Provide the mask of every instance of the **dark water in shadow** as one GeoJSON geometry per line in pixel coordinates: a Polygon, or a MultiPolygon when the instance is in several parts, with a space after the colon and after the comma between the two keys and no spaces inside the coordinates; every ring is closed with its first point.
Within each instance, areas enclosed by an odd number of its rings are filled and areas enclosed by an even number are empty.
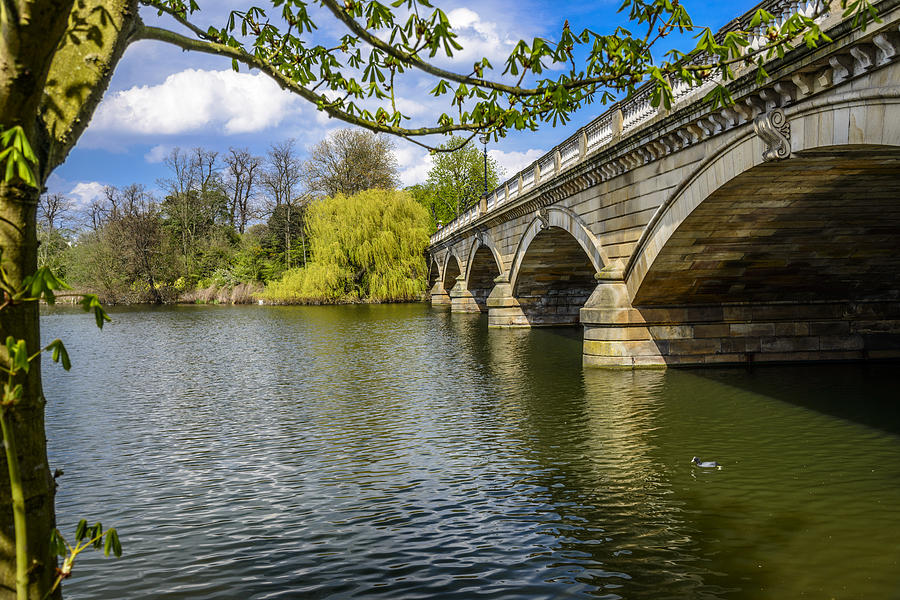
{"type": "Polygon", "coordinates": [[[70,374],[44,363],[52,467],[65,468],[58,497],[59,522],[67,534],[81,516],[118,526],[126,555],[117,561],[86,555],[66,585],[67,598],[648,598],[900,598],[900,446],[895,365],[803,367],[702,371],[582,371],[580,330],[487,330],[484,317],[452,314],[420,305],[344,307],[191,307],[119,310],[101,334],[84,314],[59,310],[44,316],[43,336],[64,338],[75,363],[70,374]],[[723,463],[721,471],[698,471],[688,463],[693,455],[723,463]]]}

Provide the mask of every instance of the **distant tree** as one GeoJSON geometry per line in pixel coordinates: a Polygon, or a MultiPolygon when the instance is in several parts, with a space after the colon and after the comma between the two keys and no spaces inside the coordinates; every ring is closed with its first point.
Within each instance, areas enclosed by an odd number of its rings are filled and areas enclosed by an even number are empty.
{"type": "Polygon", "coordinates": [[[39,197],[38,210],[38,224],[49,230],[55,230],[59,225],[61,220],[71,211],[73,204],[69,198],[62,194],[56,193],[52,194],[44,194],[39,197]]]}
{"type": "Polygon", "coordinates": [[[102,224],[105,217],[105,211],[104,202],[97,200],[93,200],[88,207],[85,217],[85,225],[92,230],[97,230],[102,224]]]}
{"type": "Polygon", "coordinates": [[[261,157],[251,155],[247,149],[237,149],[232,147],[224,160],[227,166],[225,182],[229,198],[229,217],[231,226],[240,233],[244,233],[250,220],[259,215],[256,204],[257,189],[260,183],[263,162],[261,157]]]}
{"type": "Polygon", "coordinates": [[[95,292],[111,302],[125,302],[146,301],[161,303],[166,299],[168,281],[172,279],[175,271],[175,259],[171,251],[159,204],[142,185],[133,184],[121,190],[111,186],[104,189],[104,200],[95,202],[98,218],[96,227],[80,236],[67,257],[71,281],[81,288],[95,292]]]}
{"type": "Polygon", "coordinates": [[[120,211],[107,225],[110,235],[122,256],[124,269],[131,281],[140,281],[146,284],[146,292],[152,302],[160,304],[164,301],[158,285],[159,278],[168,266],[163,250],[165,239],[160,209],[157,202],[148,194],[143,186],[135,184],[127,187],[121,193],[120,211]]]}
{"type": "Polygon", "coordinates": [[[237,250],[232,262],[232,271],[236,279],[243,282],[267,281],[272,277],[274,261],[270,261],[270,257],[274,252],[273,248],[264,246],[271,240],[280,239],[280,236],[270,236],[268,225],[263,223],[257,223],[249,227],[241,237],[237,250]]]}
{"type": "Polygon", "coordinates": [[[64,253],[68,248],[72,230],[60,227],[69,215],[73,206],[72,201],[63,194],[56,193],[40,195],[38,203],[38,224],[37,228],[38,250],[38,267],[49,267],[60,276],[65,276],[65,268],[64,253]]]}
{"type": "Polygon", "coordinates": [[[305,177],[309,191],[329,197],[339,194],[350,195],[369,189],[395,189],[399,183],[397,160],[393,152],[394,144],[392,139],[386,136],[361,129],[338,129],[313,147],[305,164],[305,177]]]}
{"type": "Polygon", "coordinates": [[[265,169],[262,176],[262,185],[269,200],[270,211],[269,228],[270,234],[282,237],[275,245],[281,250],[286,270],[294,267],[292,241],[298,234],[301,238],[303,264],[306,264],[306,242],[303,224],[303,212],[311,197],[303,189],[303,164],[297,153],[295,140],[291,139],[272,146],[267,154],[265,169]]]}
{"type": "MultiPolygon", "coordinates": [[[[482,149],[470,144],[451,152],[438,152],[433,155],[433,165],[428,174],[425,184],[417,186],[410,190],[419,202],[428,208],[434,224],[444,224],[461,214],[478,202],[485,189],[491,190],[498,186],[503,170],[494,159],[488,156],[485,178],[485,161],[482,149]]],[[[444,150],[461,146],[462,138],[452,137],[439,147],[444,150]]]]}
{"type": "Polygon", "coordinates": [[[183,265],[182,272],[186,279],[193,281],[203,274],[195,271],[196,258],[201,240],[212,232],[214,226],[221,223],[227,214],[228,198],[220,175],[221,167],[217,153],[199,147],[185,153],[176,147],[163,161],[169,169],[170,177],[159,182],[167,192],[161,207],[167,218],[166,222],[174,237],[180,240],[180,252],[183,265]]]}

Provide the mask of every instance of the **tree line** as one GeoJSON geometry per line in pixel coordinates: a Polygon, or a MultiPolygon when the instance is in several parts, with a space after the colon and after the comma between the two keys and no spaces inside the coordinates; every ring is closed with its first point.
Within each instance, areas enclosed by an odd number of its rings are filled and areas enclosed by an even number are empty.
{"type": "MultiPolygon", "coordinates": [[[[422,210],[419,214],[398,196],[371,194],[349,201],[366,190],[398,190],[399,170],[391,138],[360,129],[339,129],[313,147],[304,161],[293,139],[273,144],[264,156],[253,155],[248,149],[230,148],[226,154],[199,147],[188,150],[173,148],[164,159],[167,175],[156,182],[162,198],[138,183],[121,188],[106,186],[101,197],[80,209],[63,193],[41,195],[38,210],[39,265],[50,267],[77,289],[97,293],[107,303],[198,301],[203,302],[249,302],[261,294],[271,301],[343,301],[412,299],[424,293],[424,269],[412,268],[410,260],[419,265],[428,235],[478,201],[485,187],[494,188],[499,178],[498,164],[488,157],[486,172],[483,153],[471,144],[453,152],[437,152],[426,182],[407,189],[407,193],[422,210]],[[333,244],[344,257],[357,256],[362,248],[380,247],[385,254],[357,264],[349,276],[345,271],[353,261],[323,266],[333,244]],[[353,207],[342,220],[322,217],[332,208],[322,207],[311,224],[310,209],[341,196],[353,207]],[[381,282],[386,261],[405,266],[389,275],[393,283],[369,290],[369,282],[381,282]],[[404,232],[396,231],[382,216],[389,215],[406,223],[404,232]],[[396,245],[417,256],[402,256],[384,240],[389,232],[396,245]],[[325,273],[343,273],[337,279],[312,275],[325,273]]],[[[441,148],[455,148],[463,140],[451,137],[441,148]]]]}

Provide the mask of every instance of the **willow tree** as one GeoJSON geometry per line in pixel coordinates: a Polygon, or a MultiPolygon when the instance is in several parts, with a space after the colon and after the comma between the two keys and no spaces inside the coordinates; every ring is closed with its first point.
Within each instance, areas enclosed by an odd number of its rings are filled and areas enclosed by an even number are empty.
{"type": "MultiPolygon", "coordinates": [[[[104,93],[115,68],[129,45],[139,40],[155,40],[187,50],[220,56],[236,67],[256,68],[332,117],[375,131],[421,141],[421,136],[457,132],[469,137],[482,133],[497,138],[512,129],[534,129],[544,122],[565,122],[572,110],[590,101],[607,102],[649,80],[657,83],[653,102],[671,103],[671,83],[680,80],[695,83],[715,69],[727,80],[733,64],[758,61],[783,50],[798,36],[809,45],[824,40],[813,21],[798,15],[776,25],[773,16],[761,10],[753,26],[767,26],[771,43],[758,49],[747,45],[748,32],[732,32],[717,40],[708,29],[700,30],[694,52],[710,59],[681,62],[685,55],[675,52],[661,65],[651,60],[657,44],[672,31],[695,29],[684,7],[674,0],[624,0],[622,8],[634,23],[633,32],[620,28],[608,34],[571,30],[567,21],[555,39],[519,41],[499,72],[485,57],[461,74],[436,65],[433,58],[460,49],[445,13],[424,0],[398,0],[389,6],[375,0],[269,0],[267,9],[249,5],[231,14],[224,24],[207,23],[195,0],[0,0],[0,161],[0,174],[0,240],[10,289],[17,289],[36,268],[37,246],[35,216],[40,189],[82,135],[104,93]],[[433,124],[415,125],[397,109],[395,81],[409,71],[418,71],[434,77],[433,95],[446,99],[451,108],[433,124]],[[347,31],[324,44],[312,43],[309,36],[316,26],[307,9],[315,3],[347,31]],[[138,11],[141,6],[171,20],[172,29],[144,24],[138,11]]],[[[16,378],[25,390],[12,409],[13,428],[19,439],[27,502],[28,597],[41,598],[50,587],[54,572],[49,540],[54,519],[52,478],[47,465],[39,364],[16,378]]],[[[30,353],[37,350],[39,335],[37,302],[12,302],[7,294],[0,301],[0,334],[24,341],[30,353]]],[[[11,499],[0,481],[0,587],[13,590],[11,499]]],[[[864,16],[870,11],[869,0],[852,0],[848,9],[864,16]]],[[[9,352],[0,346],[0,362],[10,365],[9,352]]],[[[726,98],[725,88],[717,87],[717,97],[726,98]]]]}
{"type": "Polygon", "coordinates": [[[292,303],[332,303],[366,301],[382,302],[420,300],[425,290],[426,265],[423,254],[429,241],[428,216],[426,210],[406,191],[369,189],[350,196],[341,194],[312,203],[306,216],[312,259],[305,267],[286,272],[281,280],[269,283],[263,296],[273,301],[292,303]]]}

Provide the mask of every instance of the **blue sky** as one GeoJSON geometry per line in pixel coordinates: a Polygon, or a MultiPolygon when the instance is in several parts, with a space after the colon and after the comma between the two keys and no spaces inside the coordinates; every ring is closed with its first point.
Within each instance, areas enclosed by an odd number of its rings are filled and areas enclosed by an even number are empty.
{"type": "MultiPolygon", "coordinates": [[[[262,156],[271,145],[292,137],[303,154],[330,131],[347,125],[324,116],[300,98],[281,91],[262,74],[232,72],[229,61],[181,50],[158,42],[142,41],[131,45],[117,68],[107,94],[75,149],[48,181],[48,190],[68,194],[79,204],[88,203],[107,185],[124,186],[138,182],[159,195],[156,180],[168,176],[161,158],[175,147],[186,149],[199,145],[225,154],[229,147],[247,148],[262,156]]],[[[624,21],[617,11],[619,1],[602,0],[594,2],[561,4],[552,0],[472,0],[434,3],[448,13],[464,47],[452,60],[443,59],[443,66],[469,71],[475,59],[485,55],[498,67],[519,38],[555,37],[567,18],[574,32],[587,28],[600,32],[610,31],[624,21]]],[[[515,132],[488,149],[510,177],[606,109],[598,104],[580,110],[566,127],[544,127],[538,132],[515,132]]],[[[400,109],[420,124],[433,124],[440,113],[448,110],[446,99],[431,99],[427,93],[435,81],[415,74],[404,81],[400,109]]],[[[697,24],[716,28],[753,7],[755,0],[741,0],[732,2],[681,0],[697,24]]],[[[404,185],[423,182],[430,164],[425,150],[398,138],[396,152],[404,185]]],[[[200,24],[222,26],[228,11],[261,3],[250,0],[200,0],[202,11],[193,17],[200,24]]],[[[335,22],[321,15],[317,37],[344,33],[335,22]]],[[[153,12],[142,8],[142,17],[149,23],[176,27],[153,12]]],[[[665,49],[675,46],[685,50],[690,41],[669,39],[665,49]]]]}

